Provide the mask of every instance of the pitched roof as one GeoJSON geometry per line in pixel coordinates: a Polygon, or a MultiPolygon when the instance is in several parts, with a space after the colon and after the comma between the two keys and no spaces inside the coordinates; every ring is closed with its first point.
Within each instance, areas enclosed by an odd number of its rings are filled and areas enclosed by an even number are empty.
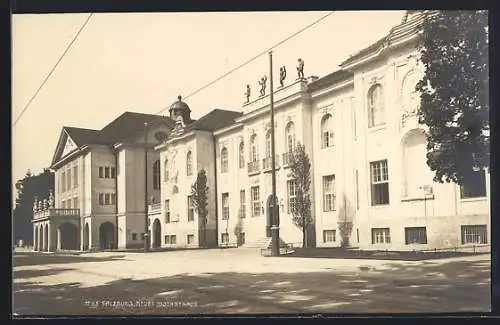
{"type": "Polygon", "coordinates": [[[75,143],[79,147],[83,145],[87,144],[93,141],[93,139],[99,132],[98,130],[72,127],[65,126],[64,129],[75,143]]]}
{"type": "MultiPolygon", "coordinates": [[[[414,34],[420,30],[423,23],[423,18],[428,15],[433,13],[425,12],[418,13],[415,18],[410,21],[405,19],[399,24],[391,29],[388,34],[383,37],[374,43],[352,55],[345,60],[340,64],[340,67],[343,67],[353,62],[363,58],[382,49],[383,47],[388,45],[397,40],[412,34],[414,34]]],[[[406,16],[410,13],[414,13],[416,11],[407,11],[406,16]]]]}
{"type": "Polygon", "coordinates": [[[241,117],[243,113],[234,111],[218,109],[215,109],[210,112],[187,126],[186,127],[185,131],[194,130],[214,131],[220,128],[222,128],[231,124],[235,121],[236,118],[241,117]]]}
{"type": "Polygon", "coordinates": [[[147,114],[132,112],[125,112],[103,128],[99,133],[96,138],[97,143],[102,144],[112,144],[123,141],[135,136],[144,130],[144,123],[148,123],[149,125],[158,123],[161,121],[165,122],[172,127],[173,121],[168,117],[159,115],[147,114]]]}

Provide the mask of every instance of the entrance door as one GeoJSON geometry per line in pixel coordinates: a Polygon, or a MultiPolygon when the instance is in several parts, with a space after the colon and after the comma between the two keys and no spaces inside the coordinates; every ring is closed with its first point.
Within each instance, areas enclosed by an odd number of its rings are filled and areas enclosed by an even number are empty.
{"type": "Polygon", "coordinates": [[[103,222],[105,223],[101,224],[99,228],[100,246],[101,249],[110,249],[114,248],[115,243],[114,238],[114,225],[110,222],[103,222]]]}
{"type": "Polygon", "coordinates": [[[153,223],[153,237],[152,246],[153,248],[157,248],[161,246],[161,225],[159,219],[155,219],[155,220],[153,223]]]}
{"type": "Polygon", "coordinates": [[[267,200],[267,207],[266,230],[266,237],[271,237],[272,235],[271,228],[273,224],[274,217],[274,213],[272,195],[270,195],[267,200]]]}

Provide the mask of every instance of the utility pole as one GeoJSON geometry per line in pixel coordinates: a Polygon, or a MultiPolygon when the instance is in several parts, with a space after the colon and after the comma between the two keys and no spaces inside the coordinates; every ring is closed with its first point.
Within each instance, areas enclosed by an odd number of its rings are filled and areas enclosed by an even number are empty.
{"type": "Polygon", "coordinates": [[[276,180],[275,157],[275,133],[274,110],[274,105],[273,72],[272,51],[269,52],[270,66],[270,103],[271,125],[271,148],[272,178],[272,225],[271,229],[272,247],[272,256],[280,256],[279,229],[279,213],[277,201],[276,190],[276,180]]]}
{"type": "Polygon", "coordinates": [[[148,164],[147,155],[148,151],[147,130],[148,124],[146,121],[144,124],[145,127],[144,132],[144,146],[145,144],[144,153],[144,169],[145,167],[144,175],[145,179],[144,182],[145,189],[144,200],[144,206],[145,210],[144,221],[145,222],[144,227],[144,253],[148,252],[149,248],[149,244],[148,239],[149,235],[148,214],[148,192],[147,188],[148,184],[147,180],[148,178],[148,164]]]}

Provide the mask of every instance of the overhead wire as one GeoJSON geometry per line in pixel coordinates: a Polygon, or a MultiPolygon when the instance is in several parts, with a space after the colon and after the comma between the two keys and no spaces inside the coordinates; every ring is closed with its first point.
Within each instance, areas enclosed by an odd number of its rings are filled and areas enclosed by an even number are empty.
{"type": "MultiPolygon", "coordinates": [[[[278,42],[272,46],[261,52],[234,68],[218,77],[212,81],[190,93],[187,96],[181,97],[185,100],[202,91],[236,71],[241,68],[252,62],[258,58],[293,38],[327,18],[337,11],[330,11],[330,12],[309,24],[300,29],[284,39],[278,42]]],[[[165,117],[159,117],[149,122],[146,122],[146,126],[155,123],[165,117]]],[[[159,111],[152,115],[159,115],[169,108],[168,106],[159,111]]]]}
{"type": "Polygon", "coordinates": [[[12,125],[14,127],[28,109],[33,101],[37,96],[45,85],[54,72],[57,67],[66,55],[81,33],[87,25],[90,19],[93,15],[93,13],[90,13],[71,41],[67,46],[65,50],[51,69],[47,75],[38,88],[24,107],[21,112],[15,120],[12,125]]]}

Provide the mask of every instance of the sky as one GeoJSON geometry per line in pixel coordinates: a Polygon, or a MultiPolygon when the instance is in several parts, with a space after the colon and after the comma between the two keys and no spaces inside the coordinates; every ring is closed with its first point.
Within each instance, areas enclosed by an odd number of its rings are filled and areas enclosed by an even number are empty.
{"type": "MultiPolygon", "coordinates": [[[[168,114],[168,107],[181,95],[186,96],[320,18],[329,12],[310,12],[154,13],[95,13],[88,24],[24,114],[12,128],[12,181],[22,178],[28,169],[37,174],[50,165],[61,130],[63,126],[100,129],[126,111],[168,114]]],[[[295,79],[295,67],[298,57],[303,58],[305,75],[322,77],[338,69],[338,65],[349,56],[385,36],[390,29],[401,22],[405,11],[339,11],[274,49],[273,54],[274,75],[277,80],[280,66],[286,65],[288,73],[286,82],[295,79]]],[[[21,14],[12,16],[12,122],[16,119],[87,18],[89,14],[21,14]]],[[[186,100],[192,111],[192,117],[196,119],[216,108],[241,111],[246,84],[251,84],[253,96],[258,92],[258,80],[269,73],[269,56],[265,54],[216,83],[186,100]]]]}

